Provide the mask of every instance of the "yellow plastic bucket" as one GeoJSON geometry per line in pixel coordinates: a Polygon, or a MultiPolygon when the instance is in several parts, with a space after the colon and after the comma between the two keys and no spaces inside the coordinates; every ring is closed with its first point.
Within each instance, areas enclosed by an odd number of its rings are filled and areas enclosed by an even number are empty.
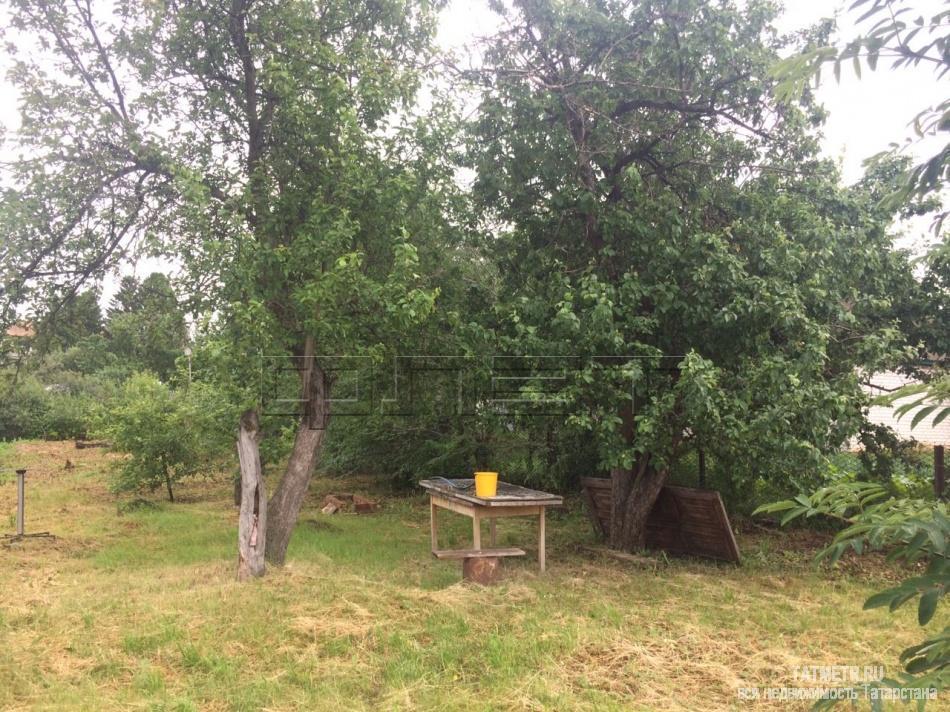
{"type": "Polygon", "coordinates": [[[475,488],[476,496],[486,498],[490,498],[496,496],[497,492],[498,472],[475,472],[475,488]]]}

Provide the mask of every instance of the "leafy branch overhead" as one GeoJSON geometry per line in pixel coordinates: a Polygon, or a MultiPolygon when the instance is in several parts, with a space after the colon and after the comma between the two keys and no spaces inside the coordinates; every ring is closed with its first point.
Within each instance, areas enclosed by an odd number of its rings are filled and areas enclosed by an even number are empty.
{"type": "MultiPolygon", "coordinates": [[[[917,619],[922,627],[934,618],[939,604],[950,589],[950,520],[947,503],[889,497],[885,488],[879,484],[864,482],[843,482],[822,488],[810,495],[801,494],[792,499],[758,507],[755,514],[781,514],[783,526],[797,519],[828,517],[845,525],[830,544],[817,555],[816,560],[834,563],[849,549],[860,555],[870,550],[886,550],[888,560],[910,565],[926,561],[926,570],[921,574],[907,577],[896,586],[872,595],[864,603],[864,610],[886,606],[893,612],[909,601],[917,599],[917,619]]],[[[906,674],[900,678],[884,681],[891,686],[945,688],[950,670],[950,626],[936,636],[903,651],[901,659],[906,674]]]]}
{"type": "MultiPolygon", "coordinates": [[[[871,24],[865,33],[841,45],[813,47],[778,62],[770,72],[776,80],[775,94],[783,101],[790,102],[798,99],[812,79],[817,85],[821,80],[823,68],[830,64],[836,81],[840,82],[843,65],[850,65],[857,77],[861,77],[863,65],[874,72],[882,61],[892,69],[931,67],[938,78],[943,78],[950,69],[950,39],[947,29],[950,24],[950,10],[944,9],[930,16],[919,14],[910,0],[856,0],[848,10],[860,14],[856,22],[871,24]]],[[[924,197],[939,190],[950,176],[950,144],[945,144],[937,153],[908,169],[899,188],[886,197],[882,204],[893,212],[912,199],[924,197]]],[[[950,131],[950,99],[943,99],[936,104],[922,109],[910,122],[916,137],[934,136],[950,131]]],[[[941,212],[935,221],[935,231],[939,232],[946,213],[941,212]]],[[[889,153],[898,152],[902,146],[893,142],[889,153]]],[[[868,160],[880,159],[880,154],[868,160]]]]}

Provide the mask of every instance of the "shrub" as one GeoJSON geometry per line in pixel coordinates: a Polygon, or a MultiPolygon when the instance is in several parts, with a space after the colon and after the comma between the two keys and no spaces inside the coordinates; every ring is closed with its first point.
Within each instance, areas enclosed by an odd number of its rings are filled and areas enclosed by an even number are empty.
{"type": "Polygon", "coordinates": [[[86,439],[89,430],[91,416],[97,404],[90,396],[53,393],[48,397],[46,410],[41,422],[42,433],[43,437],[56,440],[69,439],[86,439]]]}
{"type": "Polygon", "coordinates": [[[3,395],[0,399],[0,439],[38,438],[53,439],[76,439],[88,437],[97,410],[114,396],[117,386],[98,376],[92,377],[69,371],[61,371],[45,384],[33,377],[21,378],[17,385],[0,384],[3,395]]]}
{"type": "Polygon", "coordinates": [[[214,460],[226,451],[233,440],[233,426],[237,417],[227,402],[211,386],[197,383],[186,389],[175,391],[149,373],[136,373],[127,381],[115,403],[103,412],[99,420],[97,432],[110,441],[114,451],[127,453],[130,457],[117,469],[112,490],[118,493],[166,488],[169,500],[174,501],[173,484],[210,468],[214,460]]]}
{"type": "Polygon", "coordinates": [[[0,397],[0,438],[5,440],[41,437],[43,430],[43,426],[49,407],[49,397],[43,386],[33,378],[21,379],[14,387],[7,383],[0,383],[1,392],[0,397]]]}

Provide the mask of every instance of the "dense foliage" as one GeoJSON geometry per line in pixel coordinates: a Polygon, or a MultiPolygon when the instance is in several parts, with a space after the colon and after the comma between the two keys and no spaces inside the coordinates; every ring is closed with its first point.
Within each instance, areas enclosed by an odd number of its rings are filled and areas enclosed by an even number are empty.
{"type": "MultiPolygon", "coordinates": [[[[944,337],[943,320],[932,318],[939,268],[916,281],[907,256],[893,249],[886,204],[907,167],[883,158],[855,186],[843,187],[833,162],[820,157],[818,139],[823,113],[808,90],[791,97],[769,73],[782,55],[827,44],[828,26],[784,38],[776,33],[774,3],[695,0],[628,2],[529,0],[493,5],[503,28],[485,42],[482,66],[460,73],[433,46],[439,1],[266,3],[243,0],[117,4],[109,14],[91,2],[15,0],[9,29],[36,41],[12,50],[12,79],[23,97],[18,144],[30,160],[15,161],[4,189],[0,324],[27,308],[37,331],[33,344],[4,350],[6,389],[23,394],[0,406],[0,437],[85,435],[90,403],[144,369],[158,380],[128,382],[143,391],[140,405],[124,390],[108,427],[142,429],[147,404],[170,431],[180,427],[190,392],[213,391],[236,414],[251,408],[262,418],[264,472],[286,462],[269,504],[267,548],[270,559],[281,562],[313,467],[377,472],[401,482],[488,465],[514,480],[563,490],[585,474],[611,473],[621,499],[610,542],[630,550],[642,545],[645,516],[663,482],[702,475],[742,507],[822,482],[821,459],[859,433],[883,453],[888,436],[865,428],[864,374],[902,365],[944,337]],[[93,285],[128,257],[163,256],[181,267],[178,280],[125,278],[104,317],[93,285]],[[479,109],[462,121],[445,86],[451,79],[476,94],[479,109]],[[188,390],[182,351],[194,350],[188,390]],[[185,310],[196,327],[188,344],[185,310]],[[406,370],[406,356],[425,356],[406,370]]],[[[132,453],[138,479],[154,484],[194,470],[193,460],[124,434],[113,444],[132,453]]],[[[893,474],[869,459],[865,475],[887,481],[893,474]]]]}
{"type": "Polygon", "coordinates": [[[861,423],[864,402],[855,368],[874,371],[898,361],[902,344],[891,302],[894,280],[908,271],[906,259],[891,250],[886,219],[864,186],[843,190],[833,165],[819,157],[813,129],[822,116],[807,98],[795,107],[776,104],[767,75],[785,41],[769,30],[773,5],[689,2],[626,4],[523,2],[507,15],[507,27],[488,49],[484,96],[474,134],[475,194],[488,219],[503,226],[491,247],[503,281],[502,330],[515,354],[576,357],[564,395],[572,405],[571,424],[591,434],[598,446],[598,465],[633,483],[631,499],[649,505],[653,493],[684,454],[699,447],[732,464],[736,478],[783,477],[816,466],[821,453],[836,450],[861,423]]]}
{"type": "Polygon", "coordinates": [[[100,295],[96,289],[82,292],[59,309],[29,325],[32,336],[8,337],[0,341],[0,347],[7,362],[0,372],[0,439],[27,438],[83,438],[88,436],[96,409],[111,400],[124,380],[136,371],[149,370],[166,380],[174,377],[186,339],[184,312],[167,277],[155,272],[140,283],[133,277],[126,277],[105,317],[99,307],[100,295]]]}

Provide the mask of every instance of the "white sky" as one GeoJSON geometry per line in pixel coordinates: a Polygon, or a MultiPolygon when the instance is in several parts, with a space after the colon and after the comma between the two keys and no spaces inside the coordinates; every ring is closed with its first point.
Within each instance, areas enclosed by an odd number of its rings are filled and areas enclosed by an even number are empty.
{"type": "MultiPolygon", "coordinates": [[[[829,71],[818,91],[818,98],[831,113],[823,130],[823,147],[826,154],[840,162],[845,182],[851,183],[860,177],[864,159],[913,134],[908,124],[919,111],[941,100],[947,92],[947,81],[939,82],[931,69],[924,67],[887,71],[883,59],[877,72],[864,71],[862,79],[858,80],[849,66],[843,67],[841,84],[837,84],[829,71]]],[[[438,42],[445,48],[459,51],[478,37],[490,35],[497,24],[496,16],[489,10],[484,0],[454,0],[442,15],[438,42]]],[[[839,14],[840,37],[849,38],[860,33],[853,23],[857,14],[844,12],[845,2],[821,0],[786,0],[787,8],[778,25],[779,31],[791,31],[812,25],[823,17],[839,14]]],[[[0,54],[0,124],[9,132],[15,132],[18,125],[16,90],[6,81],[7,58],[0,54]]],[[[904,227],[907,237],[900,243],[905,246],[920,245],[930,237],[926,220],[904,227]]],[[[914,5],[928,17],[944,7],[940,0],[918,0],[914,5]]],[[[168,270],[168,266],[148,259],[134,268],[137,274],[144,275],[155,269],[168,270]]],[[[936,151],[940,141],[928,141],[913,147],[912,154],[919,157],[936,151]]],[[[115,280],[108,281],[103,297],[107,300],[114,289],[115,280]]],[[[2,153],[10,155],[8,145],[2,153]]]]}

